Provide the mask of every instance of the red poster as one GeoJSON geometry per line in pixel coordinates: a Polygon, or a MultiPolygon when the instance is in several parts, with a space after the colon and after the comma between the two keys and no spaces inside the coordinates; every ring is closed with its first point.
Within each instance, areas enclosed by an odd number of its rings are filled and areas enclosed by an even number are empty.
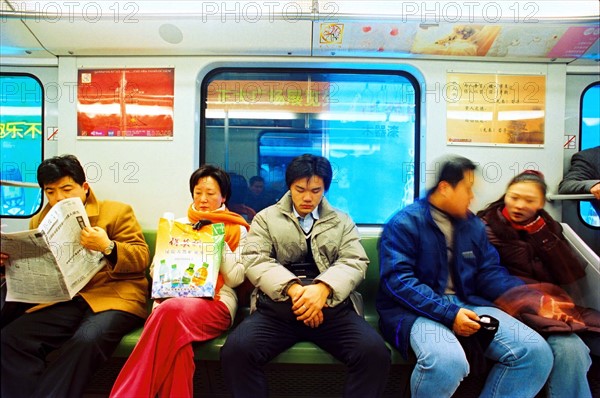
{"type": "Polygon", "coordinates": [[[115,69],[79,70],[78,77],[78,137],[173,137],[174,72],[174,68],[150,69],[115,69]]]}

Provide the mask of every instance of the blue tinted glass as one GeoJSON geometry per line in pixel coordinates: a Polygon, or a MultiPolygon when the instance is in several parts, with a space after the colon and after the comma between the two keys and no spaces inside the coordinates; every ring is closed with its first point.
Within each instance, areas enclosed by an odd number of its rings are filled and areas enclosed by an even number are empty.
{"type": "Polygon", "coordinates": [[[37,183],[36,174],[37,168],[42,159],[43,137],[42,121],[43,117],[43,94],[40,82],[32,76],[20,75],[0,74],[0,143],[2,151],[2,167],[0,171],[0,178],[3,182],[0,191],[0,200],[1,204],[0,215],[5,216],[28,217],[37,212],[41,204],[41,191],[37,183]]]}
{"type": "MultiPolygon", "coordinates": [[[[415,87],[408,75],[397,73],[357,73],[353,71],[325,73],[321,72],[279,72],[251,73],[247,76],[240,72],[224,72],[214,75],[205,86],[207,105],[204,121],[205,145],[203,149],[204,162],[220,165],[227,170],[244,176],[248,180],[256,174],[263,178],[265,200],[272,204],[286,192],[285,170],[291,159],[305,153],[326,156],[333,166],[333,178],[327,197],[333,206],[350,214],[357,224],[383,224],[391,214],[410,203],[418,196],[414,165],[417,160],[416,119],[417,105],[415,87]]],[[[250,203],[254,200],[250,189],[250,203]]]]}
{"type": "Polygon", "coordinates": [[[581,118],[581,148],[582,150],[600,145],[600,83],[596,83],[596,84],[588,88],[585,92],[582,99],[581,118]]]}
{"type": "MultiPolygon", "coordinates": [[[[600,83],[596,83],[585,91],[582,97],[581,116],[581,150],[586,149],[600,145],[600,83]]],[[[590,202],[580,202],[580,215],[583,220],[590,225],[600,227],[600,218],[596,211],[590,202]]]]}

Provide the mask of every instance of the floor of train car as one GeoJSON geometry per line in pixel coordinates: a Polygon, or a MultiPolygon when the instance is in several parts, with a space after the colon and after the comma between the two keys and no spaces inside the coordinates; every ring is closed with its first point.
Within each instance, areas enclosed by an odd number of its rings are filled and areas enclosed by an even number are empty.
{"type": "MultiPolygon", "coordinates": [[[[340,397],[345,378],[345,368],[341,365],[267,365],[266,370],[272,398],[323,398],[340,397]]],[[[197,362],[194,383],[195,396],[206,398],[222,398],[229,397],[222,375],[219,363],[213,362],[197,362]]],[[[98,371],[89,386],[83,398],[103,398],[107,397],[114,381],[124,362],[123,358],[113,358],[98,371]]],[[[384,397],[407,397],[411,394],[406,389],[411,371],[411,367],[397,365],[392,367],[384,395],[384,397]]],[[[461,384],[454,397],[467,398],[478,397],[485,381],[484,377],[469,376],[461,384]]],[[[588,376],[594,398],[600,398],[600,357],[595,357],[588,376]]],[[[542,398],[544,394],[539,394],[537,398],[542,398]]]]}

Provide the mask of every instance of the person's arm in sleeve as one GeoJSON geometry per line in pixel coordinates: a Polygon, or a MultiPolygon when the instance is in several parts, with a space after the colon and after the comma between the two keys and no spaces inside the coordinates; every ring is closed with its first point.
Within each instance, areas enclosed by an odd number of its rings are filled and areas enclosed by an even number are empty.
{"type": "Polygon", "coordinates": [[[380,253],[380,288],[384,290],[388,298],[398,303],[420,316],[424,316],[441,323],[452,329],[460,307],[445,300],[429,286],[419,280],[414,271],[417,267],[426,267],[430,265],[419,261],[430,257],[435,258],[438,254],[433,252],[431,247],[423,248],[419,241],[419,233],[418,228],[400,220],[396,219],[387,224],[381,236],[380,253]],[[431,254],[419,255],[418,250],[429,250],[431,254]]]}
{"type": "Polygon", "coordinates": [[[597,199],[600,199],[600,177],[597,173],[598,166],[590,163],[590,160],[587,159],[579,153],[573,155],[571,161],[571,165],[568,171],[565,175],[560,183],[558,188],[559,194],[586,194],[593,193],[597,199]]]}
{"type": "Polygon", "coordinates": [[[549,223],[546,223],[543,217],[538,216],[538,220],[541,221],[535,224],[540,226],[533,229],[527,229],[529,239],[541,264],[544,268],[544,275],[551,275],[551,279],[542,281],[558,284],[569,284],[585,276],[585,270],[562,234],[562,228],[559,223],[555,223],[548,214],[549,223]],[[551,228],[550,222],[555,228],[551,228]]]}
{"type": "Polygon", "coordinates": [[[223,275],[224,283],[232,288],[239,286],[244,281],[245,269],[241,256],[246,241],[247,235],[246,228],[235,225],[233,228],[240,228],[241,232],[240,240],[235,251],[232,251],[227,243],[225,242],[223,250],[222,263],[219,272],[223,275]]]}
{"type": "Polygon", "coordinates": [[[267,223],[267,218],[270,212],[261,212],[253,219],[243,252],[243,260],[246,270],[246,276],[251,283],[275,301],[282,301],[288,298],[287,290],[293,281],[300,283],[299,279],[276,260],[272,237],[270,235],[267,223]]]}
{"type": "Polygon", "coordinates": [[[110,240],[115,241],[115,246],[112,253],[107,257],[113,268],[113,272],[117,274],[137,273],[145,271],[149,263],[150,255],[148,246],[145,241],[140,225],[136,218],[132,208],[128,205],[123,205],[114,221],[107,226],[107,234],[110,240]]]}
{"type": "Polygon", "coordinates": [[[331,289],[331,293],[327,299],[326,304],[329,306],[334,306],[345,300],[350,294],[365,278],[369,260],[361,243],[357,228],[350,218],[346,218],[341,221],[343,225],[343,230],[338,251],[339,256],[330,266],[315,279],[315,282],[320,282],[324,283],[331,289]]]}

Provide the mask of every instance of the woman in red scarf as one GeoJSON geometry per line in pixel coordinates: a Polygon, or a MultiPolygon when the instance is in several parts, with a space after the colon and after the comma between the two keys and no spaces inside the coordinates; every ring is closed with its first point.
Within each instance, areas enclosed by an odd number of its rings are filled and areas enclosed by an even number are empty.
{"type": "Polygon", "coordinates": [[[240,260],[241,248],[250,225],[238,214],[227,210],[226,204],[231,194],[230,178],[225,171],[210,165],[203,165],[190,176],[190,191],[194,200],[187,212],[187,222],[202,225],[221,222],[225,224],[225,247],[214,299],[176,297],[165,300],[155,307],[147,320],[139,341],[120,373],[111,392],[111,397],[166,397],[193,397],[194,356],[192,342],[210,340],[220,335],[232,325],[237,306],[237,296],[233,289],[244,281],[244,267],[240,260]]]}
{"type": "Polygon", "coordinates": [[[499,252],[501,263],[514,275],[522,279],[530,290],[542,293],[529,295],[510,291],[495,302],[503,309],[533,328],[545,337],[554,354],[555,361],[547,383],[548,397],[592,397],[586,374],[591,364],[590,349],[594,355],[600,355],[600,313],[592,309],[576,306],[569,295],[559,286],[571,283],[585,276],[585,271],[562,234],[562,226],[543,210],[547,188],[542,172],[527,170],[510,180],[505,195],[478,213],[485,223],[489,239],[499,252]]]}

